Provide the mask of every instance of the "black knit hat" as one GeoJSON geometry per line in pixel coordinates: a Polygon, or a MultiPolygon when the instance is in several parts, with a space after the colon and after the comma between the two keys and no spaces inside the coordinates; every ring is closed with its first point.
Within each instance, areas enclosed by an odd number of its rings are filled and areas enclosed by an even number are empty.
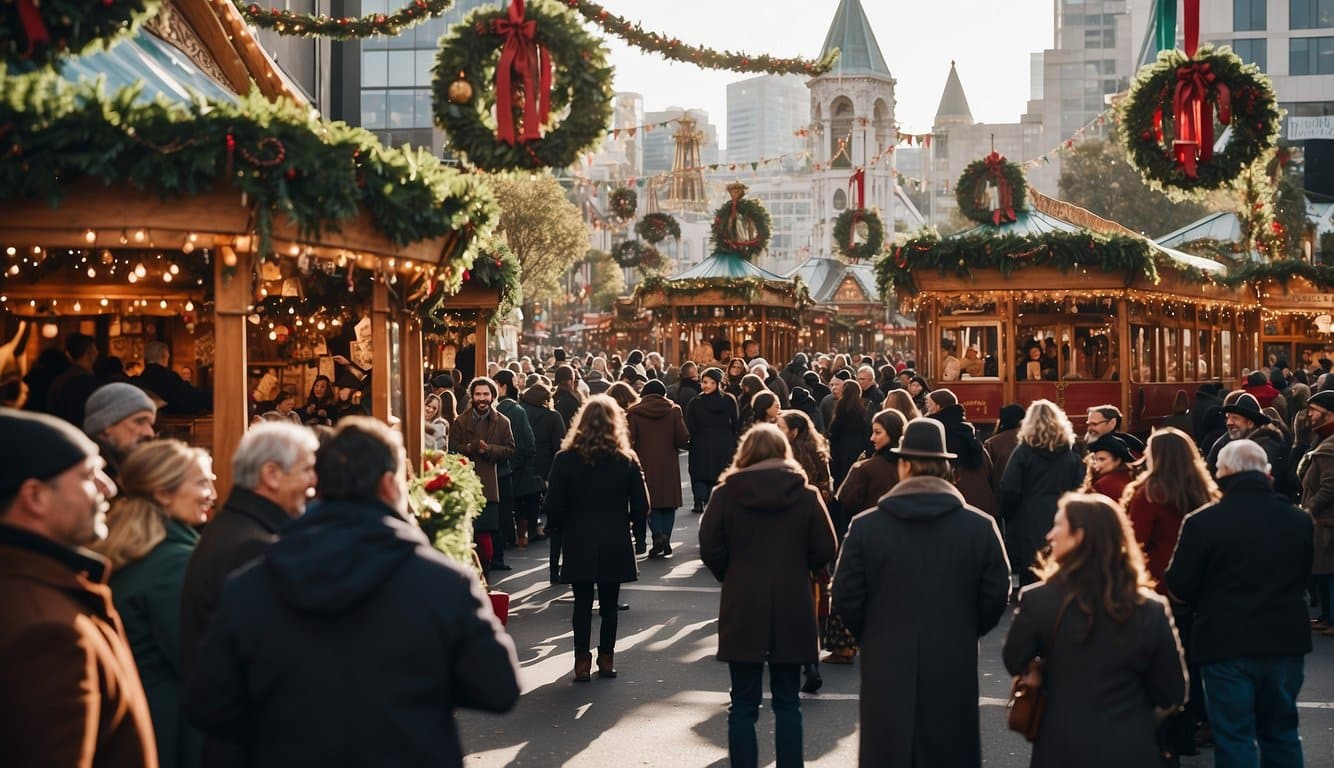
{"type": "Polygon", "coordinates": [[[712,378],[717,384],[721,385],[724,379],[724,375],[722,370],[716,367],[709,367],[700,374],[701,378],[712,378]]]}
{"type": "Polygon", "coordinates": [[[650,395],[660,395],[665,396],[667,393],[666,385],[660,380],[656,379],[652,379],[643,385],[641,394],[645,396],[650,395]]]}
{"type": "Polygon", "coordinates": [[[48,481],[99,453],[97,445],[71,424],[57,417],[0,407],[0,433],[5,437],[0,443],[0,498],[9,498],[29,479],[48,481]]]}
{"type": "Polygon", "coordinates": [[[998,431],[1004,431],[1018,427],[1022,421],[1026,413],[1023,407],[1016,404],[1009,404],[1004,406],[1000,409],[998,431]]]}

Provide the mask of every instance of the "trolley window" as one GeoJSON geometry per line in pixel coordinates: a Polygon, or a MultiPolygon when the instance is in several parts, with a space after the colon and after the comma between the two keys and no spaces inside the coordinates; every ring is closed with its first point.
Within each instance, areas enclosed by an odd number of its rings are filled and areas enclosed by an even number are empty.
{"type": "Polygon", "coordinates": [[[935,372],[937,381],[949,382],[973,378],[990,378],[999,376],[1000,344],[999,322],[985,323],[951,324],[943,328],[935,372]]]}

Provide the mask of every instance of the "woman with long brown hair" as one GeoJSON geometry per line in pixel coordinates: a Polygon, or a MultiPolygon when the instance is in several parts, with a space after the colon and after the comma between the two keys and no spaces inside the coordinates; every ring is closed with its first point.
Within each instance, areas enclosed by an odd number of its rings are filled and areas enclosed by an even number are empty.
{"type": "Polygon", "coordinates": [[[744,360],[739,357],[732,357],[728,362],[725,372],[726,379],[722,390],[741,400],[742,392],[741,380],[747,375],[747,368],[744,360]]]}
{"type": "Polygon", "coordinates": [[[1119,506],[1100,494],[1069,493],[1061,498],[1048,537],[1049,553],[1040,558],[1037,570],[1041,583],[1025,589],[1003,648],[1003,660],[1011,675],[1023,675],[1034,658],[1044,659],[1042,686],[1048,697],[1029,764],[1035,768],[1076,765],[1092,767],[1157,766],[1160,756],[1155,737],[1154,708],[1175,709],[1186,699],[1186,678],[1181,650],[1165,599],[1155,594],[1140,551],[1134,545],[1130,522],[1119,506]]]}
{"type": "Polygon", "coordinates": [[[1149,573],[1156,581],[1160,581],[1170,561],[1184,516],[1199,507],[1217,500],[1221,495],[1192,440],[1183,432],[1174,428],[1156,430],[1150,437],[1145,452],[1146,472],[1128,485],[1121,498],[1134,530],[1135,538],[1144,554],[1149,573]]]}
{"type": "Polygon", "coordinates": [[[649,502],[643,471],[630,443],[626,417],[620,405],[608,395],[593,395],[584,402],[552,463],[544,507],[548,530],[560,533],[563,556],[559,576],[561,582],[571,584],[574,595],[573,623],[575,656],[574,681],[583,683],[591,678],[591,615],[595,585],[601,619],[597,664],[599,677],[613,678],[619,589],[622,583],[638,580],[630,521],[648,514],[649,502]]]}
{"type": "Polygon", "coordinates": [[[897,410],[908,422],[922,415],[912,397],[906,389],[896,388],[888,391],[883,401],[882,410],[887,409],[897,410]]]}
{"type": "Polygon", "coordinates": [[[181,711],[180,647],[181,605],[186,568],[200,535],[193,528],[205,523],[217,497],[209,454],[175,440],[158,440],[141,444],[122,464],[117,482],[120,492],[110,512],[108,537],[93,547],[112,562],[113,569],[109,584],[147,694],[161,766],[198,766],[202,760],[202,738],[185,720],[181,711]]]}
{"type": "MultiPolygon", "coordinates": [[[[752,424],[763,423],[778,424],[781,411],[781,405],[777,394],[766,389],[755,394],[750,401],[750,411],[752,419],[752,424]]],[[[747,423],[746,427],[751,426],[747,423]]]]}
{"type": "Polygon", "coordinates": [[[824,437],[816,431],[810,417],[801,410],[790,409],[779,413],[778,425],[788,439],[795,459],[805,472],[809,483],[820,492],[822,500],[828,502],[832,495],[832,483],[829,465],[830,457],[828,444],[824,437]]]}

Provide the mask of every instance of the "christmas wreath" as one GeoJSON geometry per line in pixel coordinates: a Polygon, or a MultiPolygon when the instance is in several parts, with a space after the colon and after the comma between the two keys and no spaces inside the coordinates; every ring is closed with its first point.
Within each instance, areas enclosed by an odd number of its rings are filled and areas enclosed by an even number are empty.
{"type": "Polygon", "coordinates": [[[770,239],[772,226],[770,214],[760,201],[744,197],[746,186],[737,182],[727,186],[731,199],[724,203],[715,211],[711,231],[711,239],[716,251],[735,253],[747,259],[752,258],[764,251],[770,239]],[[740,229],[743,225],[748,229],[740,229]]]}
{"type": "Polygon", "coordinates": [[[640,240],[628,240],[620,243],[613,250],[613,257],[620,266],[630,268],[642,266],[645,261],[652,263],[660,264],[661,260],[654,248],[640,240]]]}
{"type": "Polygon", "coordinates": [[[454,0],[413,0],[395,11],[388,13],[376,13],[361,17],[330,16],[275,8],[265,8],[253,3],[246,3],[242,0],[234,0],[243,17],[256,27],[273,30],[279,35],[329,38],[335,40],[353,40],[379,35],[394,36],[430,18],[437,17],[451,8],[454,0]]]}
{"type": "Polygon", "coordinates": [[[1225,186],[1276,144],[1281,116],[1271,82],[1254,64],[1246,64],[1228,48],[1215,49],[1206,45],[1190,58],[1177,49],[1161,52],[1156,63],[1141,70],[1123,106],[1122,128],[1130,159],[1150,186],[1180,197],[1225,186]],[[1223,150],[1215,152],[1214,111],[1220,123],[1232,127],[1229,139],[1223,150]]]}
{"type": "Polygon", "coordinates": [[[36,66],[51,65],[64,55],[80,53],[94,43],[109,41],[128,31],[155,13],[160,0],[104,0],[97,2],[82,0],[13,0],[0,3],[0,55],[5,65],[17,72],[36,66]]]}
{"type": "Polygon", "coordinates": [[[628,219],[633,217],[637,209],[637,193],[632,189],[621,187],[611,191],[609,200],[613,213],[623,219],[628,219]]]}
{"type": "Polygon", "coordinates": [[[878,255],[884,239],[884,231],[883,224],[878,214],[873,211],[865,209],[846,209],[836,218],[833,229],[833,235],[836,246],[847,258],[856,260],[871,259],[878,255]],[[858,227],[857,234],[861,237],[862,242],[854,244],[851,239],[857,224],[865,224],[864,232],[858,227]]]}
{"type": "Polygon", "coordinates": [[[961,174],[956,186],[956,201],[960,212],[969,219],[978,223],[998,225],[1016,220],[1016,212],[1024,208],[1026,193],[1026,182],[1021,168],[993,150],[987,157],[971,162],[961,174]],[[994,201],[988,192],[988,185],[997,189],[994,201]]]}
{"type": "Polygon", "coordinates": [[[652,244],[663,241],[669,235],[675,239],[679,240],[681,236],[681,231],[679,223],[672,215],[664,213],[648,213],[635,226],[635,232],[643,239],[652,244]]]}
{"type": "Polygon", "coordinates": [[[434,70],[433,89],[436,122],[448,133],[452,145],[479,169],[495,171],[569,166],[601,137],[611,117],[611,69],[606,62],[607,53],[602,41],[584,30],[575,14],[554,0],[528,0],[512,0],[508,9],[478,8],[443,39],[434,70]],[[550,116],[568,109],[568,113],[555,128],[548,125],[550,116]],[[494,107],[496,124],[488,125],[494,107]]]}

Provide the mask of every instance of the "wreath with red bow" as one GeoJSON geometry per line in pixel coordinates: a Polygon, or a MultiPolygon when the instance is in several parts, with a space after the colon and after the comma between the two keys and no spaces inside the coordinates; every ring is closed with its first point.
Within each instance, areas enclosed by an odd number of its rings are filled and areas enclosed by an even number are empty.
{"type": "Polygon", "coordinates": [[[104,0],[97,2],[82,0],[13,0],[0,3],[0,58],[15,74],[35,66],[55,64],[63,55],[78,54],[97,42],[107,43],[132,29],[157,11],[161,0],[104,0]]]}
{"type": "Polygon", "coordinates": [[[968,165],[960,176],[956,186],[956,201],[960,212],[969,219],[981,224],[999,225],[1015,221],[1017,217],[1017,212],[1025,207],[1026,191],[1026,181],[1022,169],[993,150],[987,157],[974,161],[968,165]],[[988,186],[996,188],[996,199],[991,201],[988,186]]]}
{"type": "Polygon", "coordinates": [[[584,30],[577,15],[555,0],[511,0],[508,8],[483,7],[470,14],[443,39],[434,70],[433,91],[436,123],[448,134],[452,147],[463,154],[471,165],[487,171],[569,167],[600,139],[611,119],[612,75],[603,41],[584,30]],[[569,108],[559,125],[551,126],[552,117],[569,108]],[[455,87],[455,100],[450,99],[450,87],[465,82],[468,88],[455,87]]]}
{"type": "Polygon", "coordinates": [[[832,232],[835,246],[845,257],[857,261],[873,259],[878,256],[884,240],[884,226],[878,214],[874,210],[862,209],[853,210],[849,208],[840,213],[835,221],[832,232]],[[854,244],[852,240],[855,228],[859,224],[864,224],[864,229],[858,226],[857,233],[862,241],[854,244]]]}
{"type": "Polygon", "coordinates": [[[743,197],[725,202],[715,211],[711,231],[711,239],[716,251],[735,253],[746,259],[752,258],[763,252],[767,246],[771,237],[772,221],[769,213],[762,203],[755,199],[743,197]],[[754,230],[754,239],[738,240],[733,235],[734,229],[732,225],[735,220],[746,221],[754,230]]]}
{"type": "Polygon", "coordinates": [[[1141,70],[1123,106],[1122,131],[1131,162],[1150,186],[1181,198],[1225,186],[1276,144],[1280,123],[1280,113],[1270,80],[1254,64],[1246,64],[1228,48],[1201,46],[1195,56],[1189,58],[1178,49],[1161,52],[1156,63],[1141,70]],[[1213,144],[1224,126],[1232,131],[1225,146],[1216,152],[1213,144]]]}
{"type": "Polygon", "coordinates": [[[643,239],[652,244],[665,240],[669,235],[677,240],[681,238],[681,231],[679,223],[671,214],[658,212],[646,214],[635,226],[635,232],[643,239]]]}

